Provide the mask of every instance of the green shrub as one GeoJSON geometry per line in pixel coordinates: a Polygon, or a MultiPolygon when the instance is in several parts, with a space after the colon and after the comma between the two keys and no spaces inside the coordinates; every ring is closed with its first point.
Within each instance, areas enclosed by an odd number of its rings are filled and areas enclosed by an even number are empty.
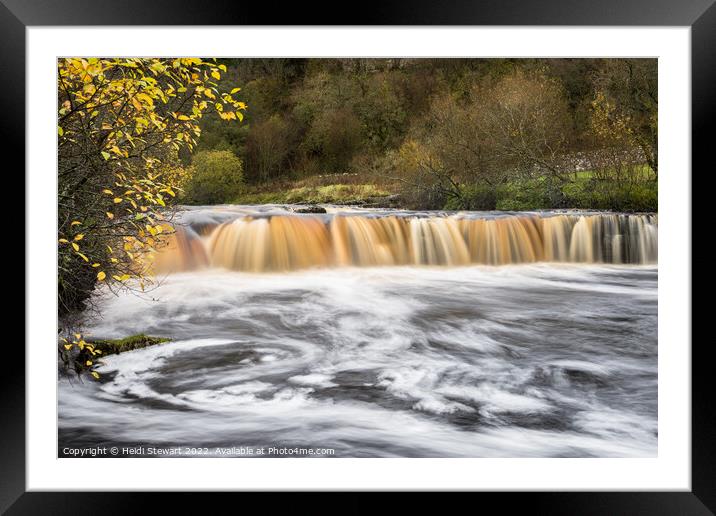
{"type": "Polygon", "coordinates": [[[593,180],[565,184],[563,192],[569,206],[576,208],[620,211],[631,212],[658,212],[658,190],[656,182],[648,182],[628,184],[622,184],[614,182],[593,180]]]}
{"type": "Polygon", "coordinates": [[[543,209],[551,207],[550,197],[546,183],[542,177],[537,179],[527,179],[517,180],[500,186],[497,191],[497,196],[496,209],[506,211],[521,211],[543,209]]]}
{"type": "Polygon", "coordinates": [[[228,202],[238,196],[243,191],[243,168],[242,161],[230,151],[201,151],[196,154],[192,161],[192,169],[188,180],[184,187],[183,201],[189,204],[214,204],[228,202]]]}
{"type": "Polygon", "coordinates": [[[467,185],[462,188],[462,195],[460,199],[450,198],[443,208],[453,210],[482,210],[523,211],[562,208],[588,209],[633,212],[658,212],[658,190],[656,182],[648,181],[633,183],[621,183],[594,179],[591,175],[581,175],[561,185],[554,184],[551,192],[546,178],[524,179],[515,180],[495,188],[481,185],[467,185]]]}
{"type": "Polygon", "coordinates": [[[461,190],[461,198],[450,197],[445,204],[444,209],[451,210],[492,210],[496,209],[497,198],[496,189],[489,185],[465,185],[461,190]]]}

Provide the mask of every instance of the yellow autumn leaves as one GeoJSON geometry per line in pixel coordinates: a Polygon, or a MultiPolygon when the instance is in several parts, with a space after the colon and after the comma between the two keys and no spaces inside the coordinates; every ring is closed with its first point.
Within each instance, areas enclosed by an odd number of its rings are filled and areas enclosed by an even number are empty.
{"type": "Polygon", "coordinates": [[[168,208],[186,180],[187,171],[181,167],[178,157],[179,149],[193,150],[201,133],[199,122],[207,112],[216,112],[225,120],[242,120],[246,105],[234,97],[241,88],[220,89],[218,82],[228,70],[224,64],[198,58],[66,58],[58,60],[58,140],[60,171],[60,190],[66,200],[67,214],[61,211],[58,243],[61,256],[77,256],[79,260],[61,261],[60,273],[79,275],[72,272],[77,263],[97,269],[93,277],[98,282],[112,282],[123,285],[133,278],[143,279],[148,272],[143,255],[154,252],[160,245],[162,234],[171,232],[168,208]],[[71,161],[81,155],[77,163],[71,161]]]}
{"type": "Polygon", "coordinates": [[[592,109],[592,115],[590,122],[592,129],[597,136],[603,139],[609,139],[615,141],[625,140],[631,138],[632,132],[629,126],[630,120],[628,116],[618,111],[616,105],[608,100],[604,92],[598,90],[594,99],[591,103],[592,109]]]}
{"type": "MultiPolygon", "coordinates": [[[[77,243],[83,239],[85,235],[84,233],[78,233],[74,235],[73,234],[71,243],[67,238],[59,238],[57,242],[61,245],[68,245],[72,248],[76,255],[80,257],[84,262],[89,262],[89,259],[86,254],[82,253],[80,250],[80,244],[77,243]]],[[[71,222],[70,226],[71,228],[83,224],[79,221],[76,220],[71,222]]]]}
{"type": "MultiPolygon", "coordinates": [[[[67,337],[60,337],[60,345],[61,351],[67,354],[74,348],[78,351],[82,352],[90,357],[101,355],[102,353],[101,349],[96,349],[95,345],[86,341],[84,336],[80,333],[75,333],[67,337]]],[[[94,365],[94,361],[89,358],[85,358],[83,364],[85,367],[90,368],[94,365]]],[[[90,375],[96,379],[100,379],[100,374],[96,371],[91,371],[90,375]]]]}

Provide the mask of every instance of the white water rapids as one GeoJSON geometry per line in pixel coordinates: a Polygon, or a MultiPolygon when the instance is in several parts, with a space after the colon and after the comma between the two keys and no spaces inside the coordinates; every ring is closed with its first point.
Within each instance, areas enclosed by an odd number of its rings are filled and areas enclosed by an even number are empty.
{"type": "Polygon", "coordinates": [[[212,456],[218,447],[290,447],[334,449],[336,457],[655,457],[657,452],[657,265],[635,265],[555,263],[533,263],[514,265],[351,267],[256,273],[235,271],[212,267],[169,275],[147,296],[99,294],[102,317],[90,321],[85,333],[109,339],[138,333],[172,337],[172,342],[103,358],[101,382],[59,380],[59,448],[102,445],[113,446],[206,447],[212,456]]]}

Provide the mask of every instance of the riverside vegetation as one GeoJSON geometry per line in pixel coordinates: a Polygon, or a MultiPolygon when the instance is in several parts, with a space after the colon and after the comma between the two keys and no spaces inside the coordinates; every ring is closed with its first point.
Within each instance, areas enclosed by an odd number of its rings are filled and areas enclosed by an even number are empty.
{"type": "Polygon", "coordinates": [[[235,97],[241,88],[219,86],[226,64],[195,58],[160,59],[127,58],[58,58],[58,308],[61,324],[60,357],[63,363],[90,367],[102,350],[80,333],[72,331],[73,315],[81,315],[99,282],[106,284],[110,291],[134,289],[142,293],[153,281],[148,271],[145,257],[161,245],[161,234],[171,231],[172,201],[189,174],[178,158],[180,150],[193,151],[201,134],[200,119],[208,113],[215,112],[218,118],[228,122],[241,120],[246,105],[235,97]]]}
{"type": "MultiPolygon", "coordinates": [[[[426,210],[524,210],[574,208],[642,212],[657,212],[657,62],[653,59],[328,59],[68,58],[58,60],[58,310],[62,323],[59,353],[91,368],[93,358],[114,349],[70,329],[93,307],[93,295],[99,283],[111,292],[131,290],[141,295],[155,284],[147,259],[164,245],[179,204],[342,204],[426,210]]],[[[135,341],[153,345],[152,338],[140,336],[135,341]]]]}
{"type": "MultiPolygon", "coordinates": [[[[202,136],[194,156],[182,152],[182,163],[203,177],[208,163],[225,162],[227,153],[241,161],[227,177],[240,178],[242,187],[219,188],[211,199],[191,194],[191,179],[182,202],[189,204],[236,203],[321,203],[381,205],[411,209],[506,210],[562,208],[582,208],[624,211],[657,211],[658,154],[656,61],[648,59],[235,59],[226,61],[231,80],[244,85],[243,96],[249,106],[243,124],[225,124],[215,115],[202,118],[202,136]]],[[[217,176],[216,185],[226,183],[217,176]]]]}

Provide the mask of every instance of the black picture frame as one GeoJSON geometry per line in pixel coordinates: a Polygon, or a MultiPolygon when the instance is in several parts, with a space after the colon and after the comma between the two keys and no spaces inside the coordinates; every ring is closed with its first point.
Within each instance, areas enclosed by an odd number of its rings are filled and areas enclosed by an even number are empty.
{"type": "MultiPolygon", "coordinates": [[[[275,4],[241,0],[202,2],[187,0],[0,0],[0,50],[4,71],[0,103],[2,115],[1,141],[24,164],[25,110],[26,29],[30,26],[95,25],[512,25],[691,26],[692,45],[692,168],[707,170],[708,127],[716,113],[716,7],[713,0],[548,0],[528,2],[517,0],[455,0],[448,2],[417,0],[405,4],[395,0],[367,1],[351,6],[292,3],[275,4]]],[[[218,501],[224,501],[230,496],[242,499],[236,510],[248,508],[246,497],[269,506],[271,512],[283,512],[280,503],[294,511],[304,505],[314,510],[337,508],[323,497],[318,502],[305,495],[281,502],[256,498],[262,494],[236,494],[132,493],[26,492],[25,439],[25,368],[18,364],[5,368],[0,377],[1,394],[0,457],[0,509],[8,514],[141,514],[160,498],[164,511],[204,513],[218,501]]],[[[557,514],[713,514],[716,510],[716,424],[716,407],[711,398],[715,388],[709,355],[710,341],[703,340],[692,345],[692,488],[691,492],[476,493],[481,508],[486,501],[498,502],[501,511],[527,507],[531,512],[557,514]]],[[[358,513],[373,509],[376,495],[351,493],[339,512],[358,513]]],[[[412,500],[423,505],[423,495],[415,493],[412,500]]],[[[40,343],[26,342],[26,346],[43,348],[40,343]]]]}

